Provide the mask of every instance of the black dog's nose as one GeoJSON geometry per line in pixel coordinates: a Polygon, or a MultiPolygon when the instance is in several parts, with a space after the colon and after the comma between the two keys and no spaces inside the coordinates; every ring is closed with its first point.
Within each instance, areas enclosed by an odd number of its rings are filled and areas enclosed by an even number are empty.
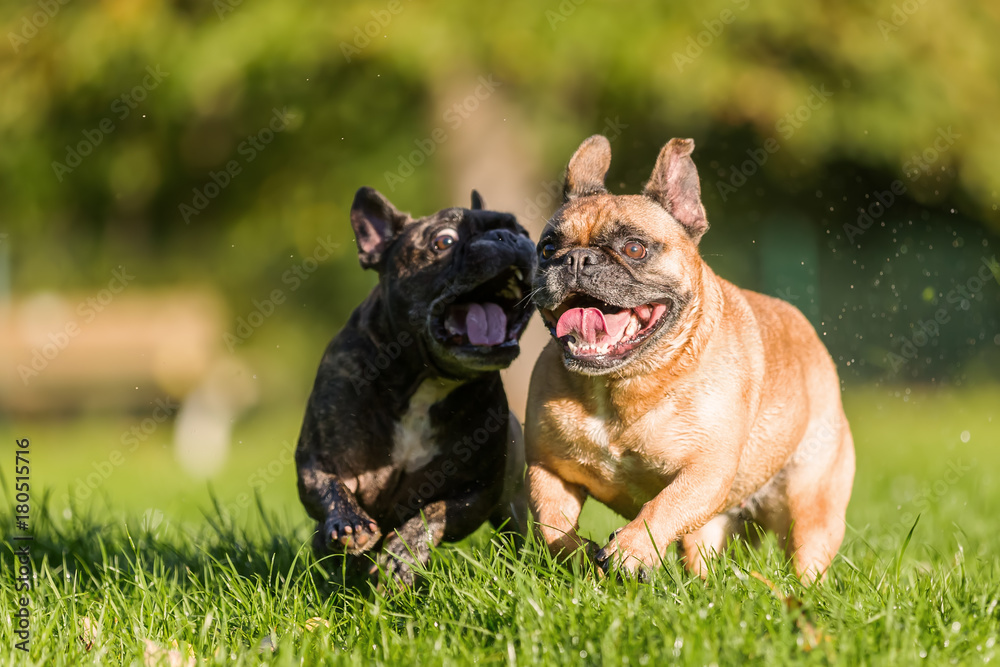
{"type": "Polygon", "coordinates": [[[564,260],[570,273],[576,276],[585,275],[589,273],[590,268],[597,264],[600,259],[600,255],[598,251],[588,248],[578,248],[568,252],[564,256],[564,260]]]}
{"type": "Polygon", "coordinates": [[[506,242],[512,244],[516,243],[518,235],[510,230],[502,229],[494,230],[488,233],[489,236],[492,236],[495,241],[502,242],[506,242]]]}

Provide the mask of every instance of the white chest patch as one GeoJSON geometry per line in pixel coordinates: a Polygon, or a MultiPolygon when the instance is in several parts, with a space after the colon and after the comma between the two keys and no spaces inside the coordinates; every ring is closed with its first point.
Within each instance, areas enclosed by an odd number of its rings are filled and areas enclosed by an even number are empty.
{"type": "Polygon", "coordinates": [[[594,378],[593,395],[597,409],[595,414],[586,417],[581,425],[586,435],[595,445],[603,450],[610,450],[612,445],[608,429],[608,423],[611,413],[606,385],[598,378],[594,378]]]}
{"type": "Polygon", "coordinates": [[[425,465],[441,452],[433,435],[430,414],[431,406],[445,398],[458,384],[436,380],[424,380],[411,397],[406,411],[394,427],[393,445],[391,457],[394,464],[403,467],[406,472],[412,472],[425,465]]]}
{"type": "Polygon", "coordinates": [[[605,449],[609,449],[611,445],[606,422],[604,418],[600,416],[588,416],[581,421],[580,426],[587,439],[600,448],[605,449]]]}

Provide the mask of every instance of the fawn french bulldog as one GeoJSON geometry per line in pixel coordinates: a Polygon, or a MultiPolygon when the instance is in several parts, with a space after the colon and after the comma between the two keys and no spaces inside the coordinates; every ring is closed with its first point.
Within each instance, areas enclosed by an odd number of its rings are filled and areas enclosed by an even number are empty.
{"type": "Polygon", "coordinates": [[[667,547],[676,543],[688,570],[706,574],[706,558],[736,536],[755,538],[752,523],[775,532],[806,583],[823,575],[841,544],[855,467],[853,440],[841,403],[839,382],[834,363],[807,319],[795,308],[783,301],[739,288],[715,275],[699,254],[698,243],[708,228],[690,139],[672,139],[663,149],[641,195],[612,195],[603,183],[611,158],[609,141],[596,135],[582,143],[567,168],[563,205],[551,218],[538,243],[539,263],[532,296],[553,336],[533,369],[526,420],[529,502],[543,538],[555,553],[584,546],[603,569],[616,564],[633,573],[657,567],[667,547]],[[600,549],[577,536],[578,516],[589,495],[631,520],[600,549]]]}

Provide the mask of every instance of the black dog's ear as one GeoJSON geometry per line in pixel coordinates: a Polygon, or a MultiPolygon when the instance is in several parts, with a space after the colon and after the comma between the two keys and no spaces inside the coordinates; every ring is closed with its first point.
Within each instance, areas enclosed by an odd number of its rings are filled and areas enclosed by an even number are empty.
{"type": "Polygon", "coordinates": [[[351,211],[351,224],[355,234],[358,250],[359,262],[363,268],[380,268],[384,251],[388,244],[410,219],[409,214],[398,211],[381,193],[370,187],[362,187],[356,193],[351,211]]]}
{"type": "Polygon", "coordinates": [[[650,178],[643,190],[643,194],[659,203],[684,227],[696,244],[709,227],[705,210],[701,202],[700,182],[696,167],[690,156],[695,147],[693,139],[673,138],[665,145],[660,153],[650,178]]]}
{"type": "Polygon", "coordinates": [[[567,202],[578,197],[606,193],[604,180],[611,163],[611,152],[610,143],[607,138],[601,135],[594,135],[583,141],[570,160],[566,171],[565,182],[563,188],[563,201],[567,202]]]}
{"type": "Polygon", "coordinates": [[[471,210],[485,210],[485,205],[484,200],[480,193],[477,190],[473,189],[471,193],[471,210]]]}

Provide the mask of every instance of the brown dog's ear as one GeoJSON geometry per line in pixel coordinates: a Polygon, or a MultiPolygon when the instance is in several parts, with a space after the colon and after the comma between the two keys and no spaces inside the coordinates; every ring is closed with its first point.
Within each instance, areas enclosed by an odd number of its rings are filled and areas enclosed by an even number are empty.
{"type": "Polygon", "coordinates": [[[578,197],[606,193],[604,180],[610,166],[611,158],[610,144],[607,138],[601,135],[593,135],[584,141],[575,152],[568,164],[563,191],[563,201],[567,202],[578,197]]]}
{"type": "Polygon", "coordinates": [[[357,191],[351,210],[351,224],[355,234],[358,250],[359,262],[364,269],[374,268],[379,269],[387,245],[410,219],[409,214],[398,211],[381,193],[370,187],[362,187],[357,191]]]}
{"type": "Polygon", "coordinates": [[[705,210],[701,202],[699,178],[696,167],[690,155],[694,149],[694,141],[690,139],[673,138],[665,145],[660,153],[650,178],[642,193],[655,200],[669,212],[686,229],[696,244],[709,227],[705,210]]]}
{"type": "Polygon", "coordinates": [[[481,195],[477,190],[473,189],[471,195],[471,210],[481,210],[485,209],[485,204],[483,199],[481,195]]]}

